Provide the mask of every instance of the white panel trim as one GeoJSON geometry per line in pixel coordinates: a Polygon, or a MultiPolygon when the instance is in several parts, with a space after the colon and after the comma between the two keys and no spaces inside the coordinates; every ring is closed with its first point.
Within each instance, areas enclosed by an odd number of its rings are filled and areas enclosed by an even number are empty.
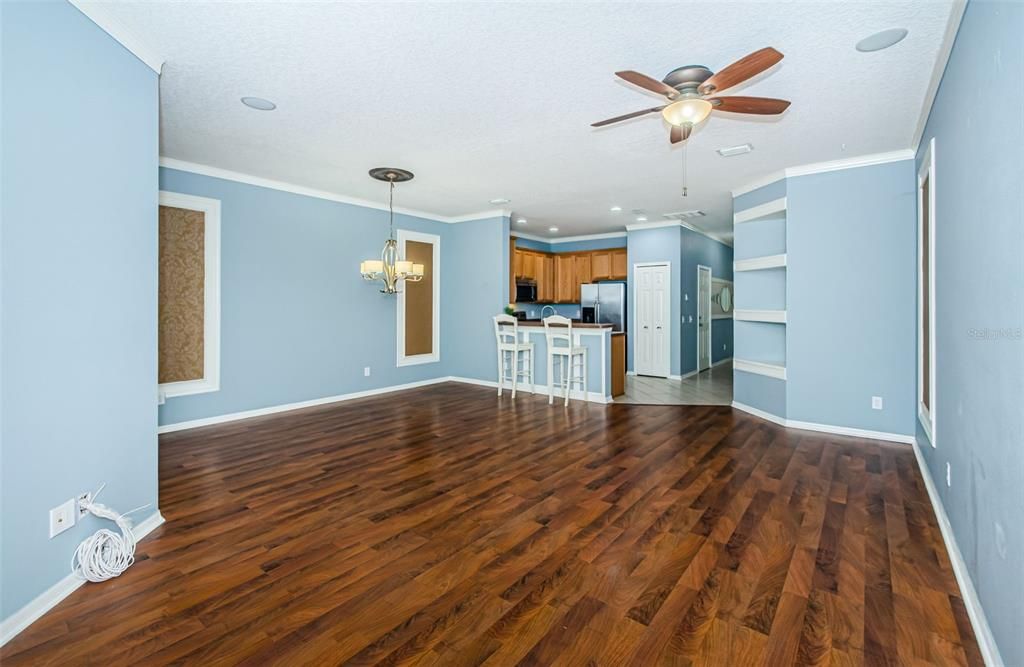
{"type": "Polygon", "coordinates": [[[119,20],[112,15],[109,9],[114,3],[91,0],[69,0],[70,4],[81,12],[131,53],[159,75],[161,71],[164,60],[155,50],[122,24],[119,20]]]}
{"type": "Polygon", "coordinates": [[[985,664],[993,666],[1004,665],[1001,655],[975,588],[968,568],[956,541],[951,524],[920,448],[920,444],[915,439],[912,444],[916,460],[920,471],[944,541],[961,594],[985,664]]]}
{"type": "Polygon", "coordinates": [[[787,198],[783,197],[741,211],[734,214],[734,224],[738,224],[751,222],[780,214],[785,214],[787,209],[787,198]]]}
{"type": "MultiPolygon", "coordinates": [[[[160,156],[159,166],[168,168],[285,192],[384,211],[388,210],[388,204],[339,194],[211,166],[160,156]]],[[[512,211],[504,209],[493,209],[457,216],[446,216],[410,208],[395,207],[395,212],[438,222],[452,224],[497,217],[509,217],[512,211]]]]}
{"type": "Polygon", "coordinates": [[[734,369],[740,371],[748,372],[775,378],[782,380],[786,380],[786,367],[781,365],[767,363],[740,359],[734,359],[734,369]]]}
{"type": "Polygon", "coordinates": [[[432,310],[432,350],[430,354],[424,354],[408,356],[405,353],[405,308],[406,302],[404,288],[398,292],[396,302],[396,342],[396,365],[399,367],[440,362],[441,286],[441,237],[437,235],[417,232],[400,228],[397,232],[398,253],[400,258],[405,259],[405,245],[408,240],[432,244],[432,267],[433,275],[432,296],[434,306],[432,310]]]}
{"type": "Polygon", "coordinates": [[[955,42],[956,35],[962,20],[967,4],[966,0],[954,0],[936,61],[933,68],[928,88],[926,92],[911,145],[917,149],[919,148],[930,113],[955,42]]]}
{"type": "MultiPolygon", "coordinates": [[[[0,646],[4,645],[37,620],[57,605],[86,582],[73,573],[69,574],[21,608],[3,620],[0,624],[0,646]]],[[[133,531],[138,542],[142,540],[165,521],[158,509],[154,514],[134,527],[133,531]]]]}
{"type": "Polygon", "coordinates": [[[916,261],[917,295],[916,339],[917,343],[916,358],[917,385],[916,394],[918,418],[930,441],[932,447],[936,449],[937,421],[934,409],[937,404],[936,323],[936,229],[936,192],[935,167],[936,139],[932,137],[925,152],[917,176],[915,195],[917,214],[917,257],[916,261]],[[924,341],[924,299],[923,260],[927,251],[929,270],[928,283],[929,339],[924,341]],[[924,249],[924,210],[921,204],[921,190],[926,177],[929,183],[928,203],[929,217],[929,247],[924,249]],[[928,370],[930,379],[928,402],[932,409],[926,407],[923,399],[924,371],[923,353],[926,345],[929,352],[928,370]]]}
{"type": "Polygon", "coordinates": [[[915,152],[911,147],[897,150],[870,154],[834,160],[789,167],[781,171],[777,171],[732,190],[733,198],[771,184],[786,178],[867,166],[871,166],[915,158],[915,152]]]}
{"type": "Polygon", "coordinates": [[[203,379],[158,384],[158,399],[161,404],[167,398],[219,391],[220,352],[221,342],[220,329],[221,309],[220,305],[221,243],[221,200],[162,190],[159,193],[159,205],[204,212],[204,368],[203,379]]]}
{"type": "Polygon", "coordinates": [[[775,268],[783,268],[787,266],[787,253],[774,255],[757,257],[743,260],[738,260],[734,261],[734,271],[739,272],[761,270],[775,268]]]}
{"type": "Polygon", "coordinates": [[[783,310],[765,310],[737,309],[733,311],[734,313],[734,319],[740,321],[748,321],[778,323],[787,323],[787,311],[783,310]]]}
{"type": "Polygon", "coordinates": [[[786,419],[778,416],[738,402],[733,401],[732,407],[788,428],[847,436],[905,444],[913,444],[915,440],[914,436],[901,434],[845,427],[786,419]]]}

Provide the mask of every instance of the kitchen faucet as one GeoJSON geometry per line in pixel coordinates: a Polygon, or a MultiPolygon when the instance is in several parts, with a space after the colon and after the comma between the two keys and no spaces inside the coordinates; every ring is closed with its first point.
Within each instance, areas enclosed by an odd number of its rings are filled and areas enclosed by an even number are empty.
{"type": "Polygon", "coordinates": [[[545,312],[547,309],[551,309],[551,314],[554,315],[558,312],[549,304],[544,306],[543,306],[540,314],[540,318],[542,321],[545,317],[545,312]]]}

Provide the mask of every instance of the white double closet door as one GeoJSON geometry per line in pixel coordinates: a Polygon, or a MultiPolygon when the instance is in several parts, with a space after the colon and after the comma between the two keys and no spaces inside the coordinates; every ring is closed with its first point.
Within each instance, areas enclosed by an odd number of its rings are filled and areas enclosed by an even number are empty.
{"type": "Polygon", "coordinates": [[[636,284],[635,302],[636,306],[635,321],[634,369],[637,374],[660,377],[668,377],[670,373],[671,322],[670,317],[670,267],[667,263],[653,265],[635,265],[634,270],[634,277],[636,284]]]}

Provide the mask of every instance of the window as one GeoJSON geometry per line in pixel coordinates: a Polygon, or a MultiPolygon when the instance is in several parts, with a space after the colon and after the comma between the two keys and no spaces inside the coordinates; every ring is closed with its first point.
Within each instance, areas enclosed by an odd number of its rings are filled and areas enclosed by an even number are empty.
{"type": "Polygon", "coordinates": [[[215,391],[219,390],[219,316],[220,201],[212,199],[161,191],[159,201],[159,296],[158,300],[159,390],[163,398],[215,391]]]}
{"type": "Polygon", "coordinates": [[[397,300],[397,366],[403,366],[436,362],[440,360],[439,346],[440,336],[440,236],[399,229],[397,235],[399,258],[424,265],[424,278],[418,282],[403,281],[397,300]]]}
{"type": "Polygon", "coordinates": [[[935,139],[931,138],[918,173],[918,374],[918,411],[919,419],[933,447],[936,447],[935,436],[935,242],[935,139]]]}

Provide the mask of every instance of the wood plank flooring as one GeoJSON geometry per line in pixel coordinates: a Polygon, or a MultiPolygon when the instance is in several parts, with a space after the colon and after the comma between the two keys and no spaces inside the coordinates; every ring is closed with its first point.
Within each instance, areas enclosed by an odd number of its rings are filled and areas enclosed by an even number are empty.
{"type": "Polygon", "coordinates": [[[137,562],[124,576],[105,584],[87,584],[1,650],[3,665],[319,664],[386,665],[982,665],[981,658],[910,447],[784,429],[724,406],[555,405],[538,396],[498,397],[483,387],[444,385],[166,435],[160,441],[161,508],[168,522],[140,545],[137,562]]]}

